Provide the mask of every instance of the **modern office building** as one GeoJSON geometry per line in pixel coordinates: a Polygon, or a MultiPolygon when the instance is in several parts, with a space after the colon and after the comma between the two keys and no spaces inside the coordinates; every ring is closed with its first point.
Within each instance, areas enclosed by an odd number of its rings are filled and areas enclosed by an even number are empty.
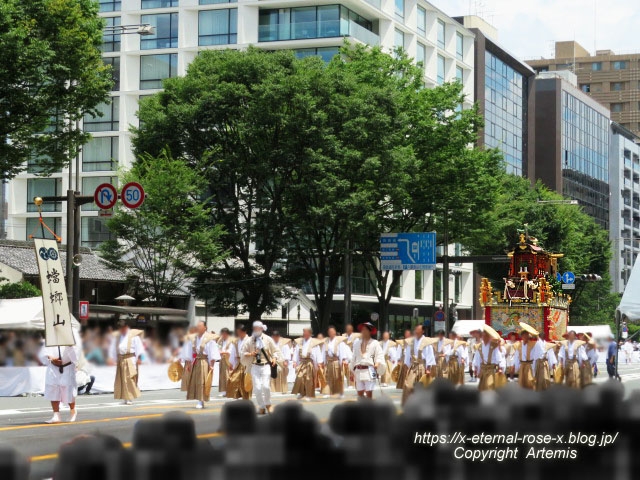
{"type": "Polygon", "coordinates": [[[535,104],[534,85],[535,73],[533,69],[516,58],[498,43],[498,33],[496,29],[481,18],[476,16],[455,17],[462,24],[475,34],[474,62],[474,98],[485,121],[484,127],[479,136],[478,144],[491,148],[497,148],[502,151],[507,172],[526,177],[533,167],[535,140],[535,104]]]}
{"type": "MultiPolygon", "coordinates": [[[[109,26],[150,24],[156,28],[152,36],[105,34],[102,49],[105,62],[113,66],[115,84],[110,101],[101,107],[102,117],[84,119],[83,128],[94,136],[83,150],[79,175],[79,183],[83,194],[92,194],[99,183],[117,182],[116,168],[130,165],[132,161],[130,126],[138,123],[136,115],[139,98],[158,92],[164,79],[185,74],[188,65],[202,50],[231,48],[244,49],[250,45],[267,50],[290,49],[300,56],[317,55],[328,61],[346,41],[380,46],[389,53],[399,46],[424,66],[424,82],[429,88],[448,81],[461,80],[468,100],[462,107],[471,107],[474,96],[474,33],[423,0],[348,0],[332,3],[303,0],[263,1],[182,0],[99,0],[101,15],[109,26]]],[[[54,195],[66,192],[69,184],[67,171],[63,171],[46,178],[38,176],[35,167],[16,177],[9,185],[8,239],[25,240],[38,224],[36,207],[32,202],[33,196],[54,195]]],[[[421,310],[420,316],[430,318],[438,303],[431,272],[416,275],[405,271],[399,290],[400,296],[393,300],[393,316],[409,319],[416,304],[421,310]]],[[[84,205],[82,209],[81,244],[94,249],[111,235],[94,205],[84,205]]],[[[474,296],[467,278],[471,270],[460,265],[460,274],[450,276],[451,292],[459,292],[458,310],[462,318],[470,310],[474,296]]],[[[66,242],[66,204],[46,205],[44,215],[47,223],[66,242]]],[[[354,308],[375,308],[375,299],[365,281],[355,279],[354,284],[354,308]]]]}
{"type": "Polygon", "coordinates": [[[3,181],[0,181],[0,240],[6,238],[7,220],[7,210],[8,208],[6,198],[7,183],[3,181]]]}
{"type": "Polygon", "coordinates": [[[605,229],[609,229],[609,110],[578,88],[575,74],[568,71],[538,73],[535,83],[536,96],[535,121],[536,140],[535,151],[536,163],[529,177],[535,180],[540,179],[551,189],[578,201],[586,213],[590,215],[605,229]]]}
{"type": "Polygon", "coordinates": [[[576,74],[579,88],[585,93],[591,96],[610,110],[612,120],[618,123],[635,134],[640,136],[640,53],[626,54],[617,54],[610,50],[597,50],[594,56],[575,41],[555,42],[555,57],[550,59],[538,59],[526,61],[538,72],[564,70],[569,70],[576,74]]]}
{"type": "Polygon", "coordinates": [[[631,131],[612,121],[610,134],[609,157],[609,178],[611,195],[610,200],[610,227],[609,232],[613,250],[613,255],[610,265],[610,273],[613,285],[613,291],[622,293],[629,279],[633,265],[640,251],[640,139],[631,131]]]}

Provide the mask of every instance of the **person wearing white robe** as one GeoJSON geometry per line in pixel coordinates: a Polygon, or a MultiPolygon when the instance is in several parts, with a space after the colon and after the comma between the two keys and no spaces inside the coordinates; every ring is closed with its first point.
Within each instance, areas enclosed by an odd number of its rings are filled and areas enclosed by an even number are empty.
{"type": "Polygon", "coordinates": [[[189,363],[191,367],[191,372],[189,382],[187,386],[187,400],[197,400],[196,408],[200,409],[204,408],[204,402],[210,399],[204,395],[207,372],[207,363],[209,369],[214,369],[216,361],[220,361],[221,357],[218,346],[212,335],[207,333],[205,322],[199,321],[197,325],[198,331],[191,341],[185,342],[185,347],[183,353],[185,363],[189,363]],[[195,365],[203,358],[203,365],[195,365]]]}
{"type": "Polygon", "coordinates": [[[219,364],[219,383],[218,388],[220,397],[226,396],[226,390],[227,380],[229,375],[235,366],[234,362],[235,358],[235,344],[230,335],[230,332],[228,328],[223,328],[221,331],[221,336],[218,341],[218,346],[221,357],[219,364]]]}
{"type": "Polygon", "coordinates": [[[518,383],[522,388],[535,389],[535,382],[536,362],[545,355],[542,342],[537,340],[537,335],[530,339],[529,332],[523,331],[520,346],[515,352],[514,357],[514,369],[518,374],[518,383]]]}
{"type": "Polygon", "coordinates": [[[81,347],[78,333],[73,329],[73,334],[76,345],[74,346],[49,347],[43,346],[39,353],[39,359],[41,363],[47,367],[45,378],[45,390],[44,397],[51,402],[53,413],[53,417],[45,423],[61,423],[59,409],[61,402],[67,404],[70,409],[70,413],[69,422],[75,422],[77,418],[77,411],[75,407],[75,401],[77,393],[76,372],[76,365],[80,359],[79,351],[81,347]]]}
{"type": "Polygon", "coordinates": [[[138,367],[141,362],[141,358],[144,353],[144,347],[140,338],[139,330],[130,329],[124,320],[120,320],[118,323],[119,332],[115,332],[110,345],[108,363],[112,365],[119,365],[124,362],[120,360],[126,356],[132,355],[133,360],[133,364],[136,368],[135,378],[132,380],[127,378],[123,379],[124,386],[118,383],[118,374],[116,374],[116,383],[114,386],[114,399],[123,399],[123,404],[132,405],[132,398],[136,398],[140,396],[140,392],[137,385],[138,381],[138,367]]]}
{"type": "Polygon", "coordinates": [[[384,375],[381,378],[381,386],[386,387],[391,381],[391,374],[394,368],[397,363],[397,353],[396,346],[391,346],[392,341],[390,340],[390,336],[389,332],[383,332],[383,340],[380,342],[383,353],[385,356],[385,361],[387,364],[387,368],[384,375]]]}
{"type": "Polygon", "coordinates": [[[318,345],[319,341],[311,337],[311,329],[305,328],[303,331],[303,337],[297,340],[297,347],[294,352],[293,364],[296,370],[296,379],[291,393],[297,395],[297,399],[315,397],[314,373],[317,369],[319,365],[322,365],[324,360],[320,349],[318,345]]]}
{"type": "Polygon", "coordinates": [[[481,391],[488,390],[492,390],[496,388],[496,374],[503,374],[506,368],[506,360],[502,349],[499,344],[500,340],[499,335],[497,338],[485,329],[482,333],[482,340],[474,355],[473,362],[473,369],[476,376],[479,380],[479,385],[478,389],[481,391]]]}
{"type": "Polygon", "coordinates": [[[361,333],[361,337],[356,339],[353,344],[353,356],[351,360],[350,368],[354,375],[358,396],[363,397],[372,398],[377,376],[386,369],[386,364],[383,352],[378,341],[371,337],[376,334],[376,328],[369,322],[359,324],[358,328],[361,333]]]}
{"type": "Polygon", "coordinates": [[[327,381],[329,388],[329,392],[326,396],[336,395],[343,396],[344,392],[344,365],[348,365],[352,357],[352,351],[347,345],[343,337],[338,337],[334,326],[328,327],[328,337],[325,341],[326,345],[324,352],[324,358],[323,362],[327,369],[327,381]]]}
{"type": "Polygon", "coordinates": [[[574,331],[569,331],[567,335],[567,341],[563,343],[558,354],[558,358],[564,370],[564,379],[567,386],[575,388],[580,388],[581,386],[579,369],[583,362],[587,362],[588,358],[586,354],[583,342],[576,343],[576,335],[574,331]]]}

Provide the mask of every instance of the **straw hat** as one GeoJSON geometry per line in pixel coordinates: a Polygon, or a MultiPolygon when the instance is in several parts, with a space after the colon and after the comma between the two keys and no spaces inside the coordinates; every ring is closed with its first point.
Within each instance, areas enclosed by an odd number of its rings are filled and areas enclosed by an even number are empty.
{"type": "Polygon", "coordinates": [[[246,392],[251,392],[253,388],[252,379],[251,375],[249,374],[245,374],[244,377],[244,388],[246,392]]]}
{"type": "Polygon", "coordinates": [[[169,379],[173,382],[177,382],[181,380],[183,375],[184,370],[183,367],[179,361],[175,361],[170,364],[168,368],[168,375],[169,379]]]}
{"type": "Polygon", "coordinates": [[[203,389],[203,393],[205,398],[209,398],[210,396],[212,384],[213,376],[213,370],[211,367],[208,371],[207,375],[203,389]]]}
{"type": "Polygon", "coordinates": [[[501,339],[500,335],[495,329],[490,326],[484,323],[483,327],[483,331],[489,334],[492,338],[496,340],[500,340],[501,339]]]}
{"type": "Polygon", "coordinates": [[[532,335],[536,337],[540,334],[539,333],[538,331],[528,324],[524,322],[519,322],[519,324],[523,331],[525,331],[532,335]]]}
{"type": "Polygon", "coordinates": [[[391,373],[391,377],[393,382],[397,382],[399,378],[401,367],[400,363],[398,363],[394,368],[391,373]]]}

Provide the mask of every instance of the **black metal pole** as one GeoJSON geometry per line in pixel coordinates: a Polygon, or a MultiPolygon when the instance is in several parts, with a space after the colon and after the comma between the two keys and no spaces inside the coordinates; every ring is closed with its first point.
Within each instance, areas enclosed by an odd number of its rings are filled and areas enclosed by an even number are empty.
{"type": "Polygon", "coordinates": [[[449,274],[448,235],[448,211],[445,211],[444,239],[443,252],[443,310],[444,316],[445,334],[447,334],[449,330],[449,274]]]}
{"type": "Polygon", "coordinates": [[[351,295],[352,291],[351,286],[352,269],[351,248],[351,241],[347,239],[347,246],[344,258],[344,315],[345,319],[344,324],[345,330],[347,324],[351,323],[352,308],[351,301],[351,295]]]}
{"type": "Polygon", "coordinates": [[[67,294],[68,298],[69,310],[73,311],[74,300],[73,293],[73,252],[75,217],[75,193],[71,186],[71,175],[69,188],[67,191],[67,228],[66,265],[66,272],[67,276],[66,281],[67,294]]]}

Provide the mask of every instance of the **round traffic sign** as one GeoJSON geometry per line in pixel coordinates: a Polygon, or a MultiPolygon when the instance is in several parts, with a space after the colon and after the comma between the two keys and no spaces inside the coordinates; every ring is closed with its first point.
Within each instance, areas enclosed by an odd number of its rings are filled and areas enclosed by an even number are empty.
{"type": "Polygon", "coordinates": [[[123,188],[121,192],[121,200],[124,205],[129,208],[135,209],[141,206],[144,200],[145,193],[143,187],[139,183],[135,182],[128,182],[123,188]]]}
{"type": "Polygon", "coordinates": [[[437,321],[443,321],[445,317],[444,312],[440,310],[436,312],[434,316],[437,321]]]}
{"type": "Polygon", "coordinates": [[[575,282],[575,274],[572,272],[565,272],[562,277],[563,282],[566,284],[571,284],[575,282]]]}
{"type": "Polygon", "coordinates": [[[108,183],[103,183],[96,188],[94,195],[94,200],[97,206],[103,210],[107,210],[113,208],[117,201],[117,192],[116,188],[112,185],[108,183]]]}

